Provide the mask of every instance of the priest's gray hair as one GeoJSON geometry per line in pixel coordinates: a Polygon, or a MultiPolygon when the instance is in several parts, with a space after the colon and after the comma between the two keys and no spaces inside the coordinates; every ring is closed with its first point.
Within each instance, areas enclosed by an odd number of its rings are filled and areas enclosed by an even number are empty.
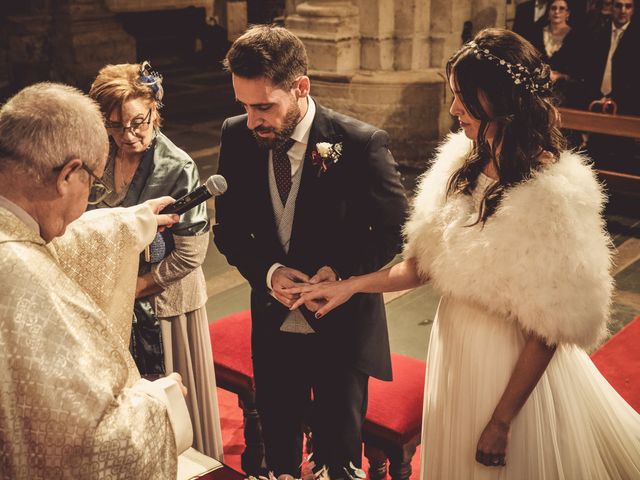
{"type": "Polygon", "coordinates": [[[76,88],[58,83],[43,82],[28,86],[13,96],[0,110],[0,172],[11,170],[17,173],[27,173],[35,175],[34,181],[40,181],[48,177],[56,167],[60,167],[74,158],[80,158],[90,169],[97,169],[105,161],[108,151],[108,138],[100,110],[96,103],[76,88]]]}

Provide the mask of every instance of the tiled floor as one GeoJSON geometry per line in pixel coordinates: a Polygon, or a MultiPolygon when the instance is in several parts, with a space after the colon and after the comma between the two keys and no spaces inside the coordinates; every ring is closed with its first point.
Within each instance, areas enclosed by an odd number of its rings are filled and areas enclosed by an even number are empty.
{"type": "MultiPolygon", "coordinates": [[[[181,72],[171,83],[169,74],[165,74],[167,89],[167,104],[164,131],[176,144],[191,154],[198,166],[203,180],[216,172],[219,147],[220,129],[224,118],[239,111],[233,100],[233,94],[227,79],[219,74],[197,72],[192,74],[181,72]],[[172,92],[182,92],[174,98],[171,98],[172,92]]],[[[640,313],[640,199],[620,198],[614,194],[607,210],[607,224],[617,250],[615,261],[616,294],[614,300],[611,328],[613,334],[640,313]]],[[[429,285],[402,294],[387,297],[388,324],[392,351],[421,359],[425,358],[428,338],[439,298],[429,285]]],[[[204,267],[209,296],[207,310],[210,321],[230,313],[249,308],[249,286],[234,268],[229,266],[212,243],[204,267]]],[[[404,180],[409,190],[413,187],[416,172],[406,172],[404,180]]]]}

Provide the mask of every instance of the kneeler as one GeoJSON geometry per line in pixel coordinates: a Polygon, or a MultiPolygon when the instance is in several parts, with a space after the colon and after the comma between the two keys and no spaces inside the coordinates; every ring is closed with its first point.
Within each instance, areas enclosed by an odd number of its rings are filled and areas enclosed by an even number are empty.
{"type": "MultiPolygon", "coordinates": [[[[384,479],[388,471],[394,480],[410,479],[411,471],[411,460],[420,441],[425,372],[425,362],[401,355],[392,354],[393,382],[385,382],[370,378],[368,408],[363,430],[364,453],[370,464],[369,479],[384,479]]],[[[209,325],[217,385],[238,395],[239,404],[243,411],[244,421],[245,449],[241,461],[243,470],[248,474],[264,473],[264,448],[261,435],[259,418],[255,408],[255,389],[250,349],[251,316],[248,310],[221,318],[209,325]]]]}

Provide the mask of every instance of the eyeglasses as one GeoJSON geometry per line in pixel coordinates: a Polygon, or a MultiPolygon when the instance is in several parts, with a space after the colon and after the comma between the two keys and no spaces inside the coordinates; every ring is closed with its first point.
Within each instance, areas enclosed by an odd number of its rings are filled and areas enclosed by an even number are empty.
{"type": "MultiPolygon", "coordinates": [[[[91,184],[87,203],[90,205],[95,205],[99,203],[112,193],[112,190],[105,185],[100,177],[99,177],[87,166],[83,162],[80,167],[89,174],[91,180],[91,184]]],[[[54,171],[61,170],[67,164],[64,164],[52,169],[54,171]]]]}
{"type": "Polygon", "coordinates": [[[96,175],[92,170],[83,163],[80,167],[84,170],[89,174],[92,180],[92,184],[89,192],[88,203],[90,205],[95,205],[99,203],[107,197],[112,192],[103,182],[101,178],[96,175]]]}
{"type": "Polygon", "coordinates": [[[567,7],[565,6],[561,6],[553,5],[550,7],[550,11],[557,11],[562,12],[567,10],[567,7]]]}
{"type": "Polygon", "coordinates": [[[627,3],[615,2],[613,5],[614,8],[622,10],[622,9],[626,9],[629,10],[633,9],[633,3],[627,3]]]}
{"type": "Polygon", "coordinates": [[[121,133],[123,136],[128,130],[134,135],[139,132],[145,132],[148,128],[151,122],[151,115],[152,109],[149,109],[147,115],[142,119],[135,119],[131,122],[129,126],[124,126],[123,123],[106,121],[104,126],[113,133],[121,133]]]}

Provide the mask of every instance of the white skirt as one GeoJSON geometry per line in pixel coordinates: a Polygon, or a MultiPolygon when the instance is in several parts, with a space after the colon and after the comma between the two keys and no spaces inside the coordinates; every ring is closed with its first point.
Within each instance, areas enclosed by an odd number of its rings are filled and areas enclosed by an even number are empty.
{"type": "Polygon", "coordinates": [[[583,350],[574,346],[559,346],[545,372],[524,406],[512,423],[505,467],[487,467],[475,461],[477,442],[505,389],[525,341],[522,330],[516,324],[497,317],[476,305],[445,297],[441,300],[431,334],[427,364],[422,442],[421,475],[422,480],[461,479],[495,480],[616,479],[640,479],[640,417],[607,382],[583,350]]]}

